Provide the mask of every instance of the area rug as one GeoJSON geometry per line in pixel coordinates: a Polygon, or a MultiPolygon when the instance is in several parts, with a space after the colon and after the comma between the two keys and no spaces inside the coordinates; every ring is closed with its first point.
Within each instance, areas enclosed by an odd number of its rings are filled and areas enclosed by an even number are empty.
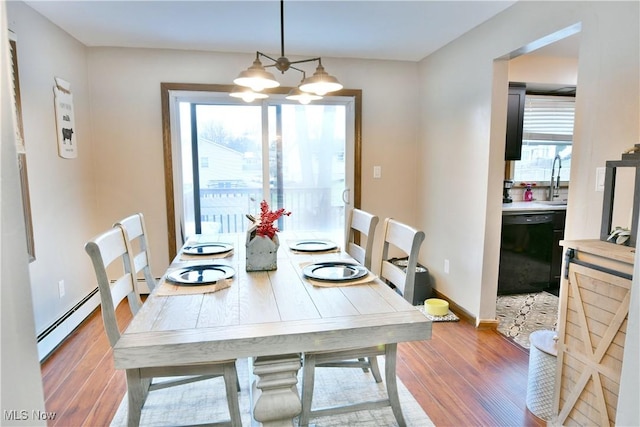
{"type": "Polygon", "coordinates": [[[499,322],[498,331],[508,337],[521,346],[528,349],[530,346],[529,339],[529,335],[536,330],[556,330],[557,324],[559,298],[554,295],[546,292],[539,293],[533,293],[514,295],[503,295],[497,297],[496,314],[499,322]]]}
{"type": "MultiPolygon", "coordinates": [[[[140,426],[179,426],[209,423],[229,419],[222,377],[209,380],[155,391],[150,393],[143,409],[140,426]]],[[[364,373],[361,369],[347,368],[318,368],[316,372],[313,408],[385,398],[386,394],[384,383],[376,384],[370,373],[364,373]]],[[[348,414],[314,418],[310,421],[318,427],[361,426],[366,427],[393,426],[397,424],[390,408],[360,411],[348,414]]],[[[398,378],[399,395],[405,420],[408,426],[435,426],[398,378]]],[[[247,359],[242,359],[237,362],[238,374],[242,390],[239,395],[243,426],[251,426],[252,421],[250,412],[249,391],[249,371],[247,359]]],[[[123,427],[127,425],[127,396],[125,395],[110,425],[114,427],[123,427]]],[[[378,357],[380,369],[384,373],[384,357],[378,357]]],[[[301,387],[301,370],[298,377],[298,386],[299,392],[301,387]]]]}

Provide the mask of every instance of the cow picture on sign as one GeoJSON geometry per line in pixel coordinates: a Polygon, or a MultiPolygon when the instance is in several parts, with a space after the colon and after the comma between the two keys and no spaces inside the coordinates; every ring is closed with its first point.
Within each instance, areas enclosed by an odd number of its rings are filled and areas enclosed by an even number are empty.
{"type": "Polygon", "coordinates": [[[71,143],[73,131],[73,129],[62,128],[63,144],[67,141],[68,139],[69,143],[71,143]]]}
{"type": "Polygon", "coordinates": [[[77,145],[76,141],[73,104],[73,98],[70,89],[70,84],[62,79],[56,78],[56,86],[54,87],[56,122],[58,149],[58,153],[60,157],[68,159],[77,157],[77,145]]]}

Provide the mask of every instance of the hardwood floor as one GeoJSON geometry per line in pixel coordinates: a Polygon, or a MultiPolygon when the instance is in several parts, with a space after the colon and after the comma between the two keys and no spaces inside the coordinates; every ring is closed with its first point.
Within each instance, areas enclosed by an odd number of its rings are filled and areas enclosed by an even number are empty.
{"type": "MultiPolygon", "coordinates": [[[[434,323],[432,340],[398,345],[398,376],[437,426],[545,426],[546,422],[537,418],[527,410],[525,403],[528,371],[528,352],[493,330],[477,330],[465,321],[446,323],[434,323]]],[[[56,418],[47,425],[64,427],[87,426],[108,426],[126,391],[125,372],[114,370],[112,354],[102,323],[99,308],[41,365],[46,411],[56,412],[56,418]]],[[[130,321],[131,316],[125,302],[118,309],[119,322],[124,325],[130,321]]]]}

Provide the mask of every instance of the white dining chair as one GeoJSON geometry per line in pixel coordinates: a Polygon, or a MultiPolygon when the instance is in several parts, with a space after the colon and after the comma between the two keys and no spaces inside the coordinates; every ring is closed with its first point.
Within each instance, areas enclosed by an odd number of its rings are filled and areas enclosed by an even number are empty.
{"type": "Polygon", "coordinates": [[[424,231],[419,231],[414,228],[391,218],[386,218],[383,227],[383,234],[382,251],[380,269],[380,277],[395,288],[408,302],[413,303],[415,283],[415,273],[418,261],[420,248],[425,238],[424,231]],[[407,258],[407,263],[406,267],[396,265],[392,260],[403,257],[391,256],[392,251],[398,251],[407,258]],[[406,274],[411,271],[413,274],[406,274]]]}
{"type": "MultiPolygon", "coordinates": [[[[348,254],[365,267],[370,270],[376,228],[379,221],[378,216],[357,208],[353,208],[349,211],[346,225],[345,240],[345,250],[348,254]]],[[[316,367],[347,367],[360,368],[367,373],[370,369],[376,382],[380,383],[382,380],[376,357],[371,358],[361,357],[356,359],[340,360],[333,356],[330,361],[316,363],[316,367]]]]}
{"type": "MultiPolygon", "coordinates": [[[[338,414],[366,409],[390,406],[399,426],[406,426],[401,408],[398,393],[396,375],[396,365],[397,343],[376,347],[349,349],[327,352],[305,353],[304,358],[302,385],[302,409],[299,419],[299,426],[308,426],[310,418],[338,414]],[[312,409],[315,367],[329,366],[350,359],[366,358],[374,361],[379,355],[385,355],[385,380],[388,398],[372,402],[364,402],[319,409],[312,409]]],[[[381,270],[380,278],[399,290],[407,301],[412,302],[414,282],[414,275],[406,272],[415,272],[420,247],[425,237],[424,233],[388,217],[384,223],[382,245],[381,270]],[[394,246],[395,250],[408,256],[408,265],[406,271],[390,262],[390,250],[394,246]]]]}
{"type": "Polygon", "coordinates": [[[375,232],[379,219],[377,216],[359,209],[354,208],[349,211],[345,236],[345,251],[351,256],[368,269],[371,270],[372,255],[375,232]]]}
{"type": "Polygon", "coordinates": [[[150,259],[150,251],[144,217],[142,213],[136,213],[125,218],[115,223],[114,226],[121,226],[125,232],[125,236],[130,243],[132,250],[135,270],[134,277],[137,287],[137,279],[141,272],[148,287],[150,292],[153,291],[157,283],[151,272],[150,259]]]}
{"type": "MultiPolygon", "coordinates": [[[[131,273],[133,260],[129,242],[125,236],[123,227],[116,226],[92,239],[85,244],[85,249],[91,259],[95,272],[99,289],[103,322],[110,343],[113,348],[119,340],[121,335],[116,316],[116,308],[124,298],[128,298],[129,306],[133,314],[137,313],[142,303],[135,284],[135,276],[131,273]],[[113,282],[108,275],[119,275],[113,282]]],[[[222,376],[224,380],[231,425],[241,427],[241,421],[237,387],[238,381],[235,360],[227,360],[215,361],[205,364],[179,364],[178,360],[174,366],[148,367],[136,369],[126,369],[128,397],[128,426],[139,426],[142,411],[147,395],[151,391],[222,376]],[[154,377],[181,377],[174,380],[159,382],[153,382],[154,377]]]]}

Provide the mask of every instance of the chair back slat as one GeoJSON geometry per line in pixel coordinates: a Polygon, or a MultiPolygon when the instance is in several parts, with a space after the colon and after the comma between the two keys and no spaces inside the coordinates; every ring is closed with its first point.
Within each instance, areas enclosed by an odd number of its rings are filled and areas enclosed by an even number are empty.
{"type": "Polygon", "coordinates": [[[401,269],[397,266],[390,262],[386,260],[382,262],[381,275],[386,281],[391,283],[397,288],[398,288],[403,295],[405,294],[405,290],[407,274],[401,269]]]}
{"type": "Polygon", "coordinates": [[[121,227],[124,231],[125,237],[130,244],[131,250],[133,255],[134,263],[133,263],[135,270],[128,270],[134,275],[134,279],[137,287],[137,279],[141,272],[149,289],[152,292],[156,285],[156,280],[152,275],[150,263],[151,256],[147,237],[147,233],[143,213],[136,213],[125,218],[115,223],[113,227],[121,227]]]}
{"type": "Polygon", "coordinates": [[[126,272],[126,274],[117,279],[110,285],[111,289],[111,295],[114,307],[117,307],[121,301],[134,291],[132,287],[132,278],[130,274],[126,272]]]}
{"type": "Polygon", "coordinates": [[[130,241],[139,238],[145,234],[145,228],[142,219],[142,213],[137,213],[127,217],[116,223],[124,227],[128,235],[130,241]]]}
{"type": "Polygon", "coordinates": [[[366,261],[366,253],[365,249],[352,242],[348,242],[346,248],[346,252],[358,262],[366,267],[365,263],[366,261]]]}
{"type": "Polygon", "coordinates": [[[96,276],[101,300],[101,310],[105,329],[111,345],[114,346],[120,337],[120,331],[118,325],[115,311],[120,302],[127,296],[131,311],[135,314],[142,304],[139,295],[136,291],[133,275],[126,270],[130,270],[132,263],[129,244],[124,235],[123,229],[118,226],[105,232],[86,243],[85,249],[92,262],[96,276]],[[111,281],[109,275],[119,275],[111,281]]]}
{"type": "Polygon", "coordinates": [[[379,219],[378,217],[362,210],[353,208],[349,213],[347,224],[347,229],[345,235],[345,251],[368,269],[371,269],[371,261],[375,232],[379,219]]]}
{"type": "Polygon", "coordinates": [[[384,224],[384,232],[380,270],[380,276],[389,283],[393,284],[400,292],[407,301],[413,303],[414,288],[415,282],[415,274],[421,245],[425,237],[425,233],[391,218],[386,218],[384,224]],[[390,252],[391,247],[397,248],[408,258],[406,270],[395,265],[388,260],[392,259],[390,252]]]}
{"type": "Polygon", "coordinates": [[[137,273],[141,271],[144,267],[149,265],[147,254],[144,252],[142,252],[136,255],[135,254],[134,260],[135,272],[137,273]]]}

